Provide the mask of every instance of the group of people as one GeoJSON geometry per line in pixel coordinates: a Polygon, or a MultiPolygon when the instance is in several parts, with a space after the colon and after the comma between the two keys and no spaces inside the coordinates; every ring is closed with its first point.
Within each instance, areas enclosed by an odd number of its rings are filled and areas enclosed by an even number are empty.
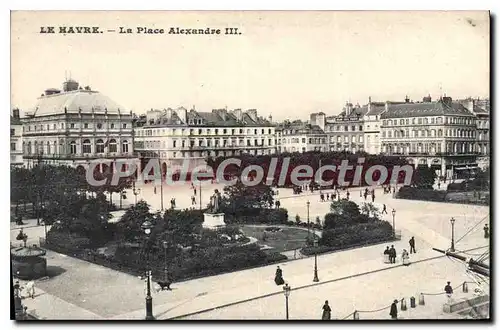
{"type": "MultiPolygon", "coordinates": [[[[375,201],[375,191],[372,187],[371,191],[367,188],[365,188],[363,195],[365,202],[370,194],[371,195],[372,203],[375,201]]],[[[361,191],[360,192],[361,194],[361,191]]]]}
{"type": "Polygon", "coordinates": [[[393,195],[396,191],[396,187],[394,186],[391,187],[390,185],[385,185],[384,184],[383,189],[384,194],[389,194],[392,190],[393,195]]]}
{"type": "MultiPolygon", "coordinates": [[[[415,244],[415,240],[413,235],[409,241],[410,249],[409,253],[406,249],[403,249],[401,256],[403,264],[403,265],[407,266],[410,264],[409,259],[409,254],[414,253],[416,253],[415,244]]],[[[384,255],[386,259],[386,262],[391,263],[391,264],[396,263],[396,258],[397,254],[396,250],[392,244],[391,247],[387,246],[385,252],[384,250],[384,255]]]]}
{"type": "MultiPolygon", "coordinates": [[[[341,197],[339,192],[338,191],[338,190],[333,191],[335,192],[329,193],[327,192],[326,194],[322,192],[320,192],[320,202],[331,201],[329,200],[334,201],[337,197],[339,201],[341,197]]],[[[350,194],[348,190],[346,193],[346,198],[349,199],[350,194]]]]}

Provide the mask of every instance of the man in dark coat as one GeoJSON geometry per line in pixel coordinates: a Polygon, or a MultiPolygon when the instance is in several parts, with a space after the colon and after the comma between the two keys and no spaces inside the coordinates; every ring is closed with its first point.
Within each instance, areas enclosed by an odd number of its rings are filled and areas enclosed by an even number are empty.
{"type": "Polygon", "coordinates": [[[409,241],[410,249],[410,255],[412,252],[413,250],[413,253],[416,253],[415,246],[415,241],[413,235],[409,241]]]}
{"type": "Polygon", "coordinates": [[[393,245],[391,245],[390,252],[390,262],[392,263],[396,263],[396,256],[397,254],[395,249],[393,245]]]}
{"type": "Polygon", "coordinates": [[[483,226],[484,234],[484,238],[489,238],[490,234],[489,236],[489,228],[488,224],[485,224],[484,228],[483,226]]]}
{"type": "Polygon", "coordinates": [[[280,207],[280,201],[278,200],[276,200],[275,205],[278,210],[280,207]]]}
{"type": "Polygon", "coordinates": [[[390,312],[391,319],[397,319],[398,309],[397,311],[397,306],[398,300],[394,300],[392,304],[391,303],[390,312]]]}

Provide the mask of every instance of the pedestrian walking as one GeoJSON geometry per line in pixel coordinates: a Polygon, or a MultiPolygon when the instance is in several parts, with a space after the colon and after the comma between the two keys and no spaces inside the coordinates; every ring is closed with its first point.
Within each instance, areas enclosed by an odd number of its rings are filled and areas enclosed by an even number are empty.
{"type": "Polygon", "coordinates": [[[384,254],[384,263],[392,263],[390,255],[391,255],[391,252],[389,246],[387,246],[386,249],[383,254],[384,254]]]}
{"type": "Polygon", "coordinates": [[[409,259],[409,254],[407,250],[405,249],[403,249],[402,255],[402,259],[403,265],[408,266],[410,264],[409,259]]]}
{"type": "Polygon", "coordinates": [[[156,196],[157,191],[156,186],[154,186],[154,193],[156,196]]]}
{"type": "Polygon", "coordinates": [[[277,209],[281,208],[280,207],[280,202],[278,199],[275,203],[277,209]]]}
{"type": "Polygon", "coordinates": [[[194,190],[194,194],[196,197],[197,192],[196,188],[192,189],[194,190]]]}
{"type": "Polygon", "coordinates": [[[487,238],[488,239],[490,235],[489,234],[489,228],[488,224],[485,224],[484,228],[483,226],[484,234],[484,238],[487,238]]]}
{"type": "Polygon", "coordinates": [[[330,200],[330,196],[329,193],[326,193],[326,200],[329,201],[330,200]]]}
{"type": "Polygon", "coordinates": [[[412,253],[416,253],[415,246],[415,240],[413,235],[409,241],[410,249],[410,254],[412,253]]]}
{"type": "Polygon", "coordinates": [[[192,205],[196,205],[196,200],[195,196],[193,196],[191,197],[192,205]]]}
{"type": "Polygon", "coordinates": [[[448,299],[448,302],[451,302],[453,293],[453,288],[451,286],[451,282],[448,281],[446,287],[445,285],[444,290],[448,299]]]}
{"type": "Polygon", "coordinates": [[[320,197],[321,202],[324,202],[324,197],[325,197],[323,193],[322,194],[321,192],[320,197]]]}
{"type": "Polygon", "coordinates": [[[375,200],[375,196],[373,192],[372,195],[372,204],[375,200]]]}
{"type": "Polygon", "coordinates": [[[278,265],[276,270],[275,277],[275,281],[276,285],[283,285],[285,283],[283,278],[283,274],[281,269],[278,265]]]}
{"type": "Polygon", "coordinates": [[[390,253],[390,263],[396,263],[396,255],[397,255],[396,251],[393,244],[392,246],[391,244],[390,253]]]}
{"type": "Polygon", "coordinates": [[[35,293],[35,285],[34,281],[29,281],[26,285],[26,287],[27,295],[33,299],[34,299],[35,293]]]}
{"type": "Polygon", "coordinates": [[[383,207],[382,214],[386,213],[384,214],[388,214],[386,207],[385,203],[384,205],[383,203],[383,207]]]}
{"type": "Polygon", "coordinates": [[[350,194],[350,193],[348,190],[346,193],[346,199],[349,200],[350,194]]]}
{"type": "Polygon", "coordinates": [[[328,300],[326,300],[323,306],[322,320],[331,320],[331,309],[329,305],[328,300]]]}
{"type": "Polygon", "coordinates": [[[392,304],[391,303],[390,312],[391,319],[397,319],[398,313],[397,306],[398,300],[394,300],[392,304]]]}

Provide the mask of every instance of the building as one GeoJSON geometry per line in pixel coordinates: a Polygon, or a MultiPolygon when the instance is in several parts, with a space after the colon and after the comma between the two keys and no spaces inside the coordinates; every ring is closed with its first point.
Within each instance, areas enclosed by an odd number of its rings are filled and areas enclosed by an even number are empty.
{"type": "Polygon", "coordinates": [[[339,115],[326,117],[325,128],[325,132],[327,136],[328,148],[331,151],[346,151],[354,153],[360,151],[364,151],[365,147],[364,136],[364,122],[363,118],[368,111],[368,107],[362,107],[358,104],[354,107],[352,103],[347,102],[339,115]]]}
{"type": "Polygon", "coordinates": [[[327,151],[327,136],[320,126],[297,121],[295,122],[286,122],[280,125],[276,128],[278,140],[278,153],[288,152],[290,153],[295,152],[320,151],[325,152],[327,151]]]}
{"type": "Polygon", "coordinates": [[[463,177],[467,175],[468,171],[477,167],[476,154],[477,135],[476,116],[459,102],[453,102],[451,97],[443,97],[434,102],[429,96],[424,98],[422,102],[410,102],[408,98],[403,102],[387,102],[385,111],[381,115],[382,120],[380,141],[382,153],[388,155],[395,155],[406,156],[410,162],[416,165],[424,165],[434,168],[438,175],[444,175],[448,178],[455,177],[463,177]]]}
{"type": "Polygon", "coordinates": [[[150,110],[141,120],[136,123],[134,149],[139,153],[143,166],[149,159],[156,158],[160,159],[163,174],[169,166],[176,167],[183,166],[189,159],[189,171],[196,166],[204,165],[208,157],[222,157],[235,156],[243,154],[260,155],[272,154],[276,152],[276,143],[275,128],[271,121],[258,116],[257,110],[253,109],[244,111],[237,109],[230,111],[226,109],[215,109],[210,112],[203,112],[193,109],[188,111],[184,106],[176,109],[150,110]]]}
{"type": "Polygon", "coordinates": [[[370,96],[368,104],[362,107],[361,113],[363,113],[363,131],[364,151],[370,154],[379,154],[381,151],[380,135],[381,118],[381,114],[386,110],[387,102],[372,102],[371,98],[370,96]]]}
{"type": "Polygon", "coordinates": [[[20,119],[20,114],[19,109],[14,109],[10,118],[10,161],[11,167],[16,166],[23,166],[23,146],[22,142],[23,140],[22,133],[22,127],[23,129],[22,123],[20,119]]]}
{"type": "MultiPolygon", "coordinates": [[[[88,85],[84,88],[80,87],[78,82],[70,79],[64,82],[62,90],[51,88],[46,90],[39,98],[33,110],[26,111],[23,120],[23,149],[24,165],[30,167],[40,162],[86,168],[90,161],[97,159],[124,160],[138,160],[134,157],[133,144],[133,116],[131,111],[127,111],[108,97],[92,89],[88,85]]],[[[100,165],[99,170],[104,171],[108,165],[100,165]]]]}
{"type": "Polygon", "coordinates": [[[477,161],[479,167],[484,168],[489,166],[490,160],[490,106],[488,98],[485,100],[468,98],[460,102],[467,108],[467,109],[475,115],[477,119],[476,121],[477,125],[476,130],[477,130],[476,137],[476,145],[474,150],[478,153],[478,157],[477,161]]]}

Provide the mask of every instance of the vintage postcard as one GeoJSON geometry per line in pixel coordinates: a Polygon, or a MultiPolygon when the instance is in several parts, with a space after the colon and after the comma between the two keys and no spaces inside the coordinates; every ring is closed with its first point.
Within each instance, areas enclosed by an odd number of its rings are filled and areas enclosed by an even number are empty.
{"type": "Polygon", "coordinates": [[[10,208],[10,241],[12,318],[19,320],[232,320],[425,320],[490,319],[490,13],[486,11],[11,11],[10,208]]]}

